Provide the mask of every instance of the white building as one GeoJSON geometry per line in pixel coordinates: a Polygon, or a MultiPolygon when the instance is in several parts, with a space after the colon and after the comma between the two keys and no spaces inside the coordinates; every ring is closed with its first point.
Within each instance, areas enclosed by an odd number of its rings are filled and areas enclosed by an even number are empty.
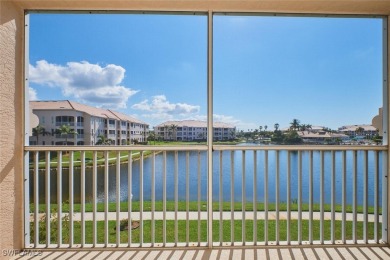
{"type": "Polygon", "coordinates": [[[111,144],[124,145],[134,142],[142,142],[146,141],[148,129],[148,124],[132,117],[115,111],[102,109],[67,100],[62,101],[30,101],[30,107],[32,113],[38,117],[39,125],[45,129],[46,133],[36,136],[30,136],[30,145],[62,145],[67,141],[67,145],[93,145],[98,142],[99,136],[103,136],[107,139],[110,139],[111,144]],[[78,134],[66,136],[59,134],[56,130],[63,125],[67,125],[78,134]]]}
{"type": "MultiPolygon", "coordinates": [[[[188,141],[207,140],[207,122],[203,121],[189,120],[184,120],[182,121],[168,121],[158,125],[154,127],[156,137],[164,140],[183,141],[188,141]]],[[[228,124],[219,122],[215,122],[213,128],[214,140],[230,140],[235,138],[236,128],[235,126],[228,124]]]]}
{"type": "Polygon", "coordinates": [[[377,133],[378,135],[378,129],[371,125],[362,124],[360,125],[349,125],[343,126],[338,129],[339,131],[340,132],[349,136],[353,138],[354,137],[365,137],[369,138],[375,136],[377,133]],[[360,128],[363,129],[360,131],[356,131],[360,128]]]}

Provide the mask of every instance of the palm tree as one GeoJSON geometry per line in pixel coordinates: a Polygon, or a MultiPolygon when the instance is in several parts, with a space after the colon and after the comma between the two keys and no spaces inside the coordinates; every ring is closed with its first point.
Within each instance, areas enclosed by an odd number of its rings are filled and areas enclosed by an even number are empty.
{"type": "Polygon", "coordinates": [[[252,134],[252,138],[254,142],[255,141],[259,135],[258,132],[259,134],[259,132],[256,128],[252,134]]]}
{"type": "Polygon", "coordinates": [[[156,135],[154,131],[150,131],[147,139],[149,141],[154,141],[154,143],[155,145],[156,135]]]}
{"type": "Polygon", "coordinates": [[[299,129],[300,123],[301,122],[297,119],[292,119],[294,120],[290,123],[291,125],[290,129],[295,130],[299,129]]]}
{"type": "Polygon", "coordinates": [[[277,123],[274,124],[275,131],[278,131],[279,127],[279,124],[277,123]]]}
{"type": "Polygon", "coordinates": [[[61,136],[64,135],[65,135],[65,145],[67,145],[68,141],[69,134],[70,135],[75,135],[78,133],[76,132],[72,129],[71,129],[69,125],[61,125],[57,130],[57,131],[61,136]]]}
{"type": "Polygon", "coordinates": [[[263,128],[262,126],[259,126],[260,134],[263,128]]]}
{"type": "Polygon", "coordinates": [[[231,139],[235,139],[236,137],[236,130],[234,129],[232,130],[230,130],[229,137],[230,135],[231,139]]]}
{"type": "Polygon", "coordinates": [[[177,138],[176,133],[177,135],[177,125],[173,124],[171,124],[170,129],[172,132],[172,139],[176,140],[177,138]]]}
{"type": "Polygon", "coordinates": [[[266,124],[264,127],[264,131],[267,131],[268,126],[266,124]]]}
{"type": "Polygon", "coordinates": [[[38,125],[38,126],[32,129],[32,135],[35,136],[36,136],[37,145],[39,145],[39,135],[43,135],[50,134],[50,133],[46,131],[44,127],[40,125],[38,125]]]}
{"type": "Polygon", "coordinates": [[[358,129],[357,127],[355,131],[357,135],[362,135],[364,132],[364,128],[362,127],[358,127],[358,129]]]}
{"type": "Polygon", "coordinates": [[[96,144],[99,145],[110,145],[111,143],[111,139],[107,139],[104,135],[99,135],[98,138],[98,140],[96,144]]]}
{"type": "Polygon", "coordinates": [[[167,132],[168,137],[169,135],[169,129],[170,129],[168,125],[164,125],[164,134],[163,139],[166,140],[165,137],[167,132]]]}
{"type": "Polygon", "coordinates": [[[203,133],[199,133],[197,137],[199,140],[204,140],[205,138],[205,134],[203,133]]]}

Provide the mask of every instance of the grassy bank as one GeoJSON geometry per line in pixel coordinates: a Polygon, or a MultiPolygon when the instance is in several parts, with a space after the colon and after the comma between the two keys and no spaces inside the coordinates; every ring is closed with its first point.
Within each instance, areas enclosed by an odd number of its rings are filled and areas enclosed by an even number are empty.
{"type": "MultiPolygon", "coordinates": [[[[140,158],[140,151],[121,151],[120,154],[120,163],[127,163],[130,152],[132,153],[132,157],[135,161],[140,158]]],[[[73,154],[73,163],[74,167],[81,167],[82,155],[80,151],[74,151],[73,154]]],[[[86,167],[93,167],[93,151],[85,151],[85,163],[86,167]]],[[[50,152],[50,166],[52,169],[56,169],[58,165],[58,158],[57,152],[50,152]]],[[[68,168],[70,163],[71,157],[70,153],[63,152],[62,157],[62,164],[63,168],[68,168]]],[[[108,151],[108,159],[109,165],[113,165],[117,163],[117,151],[108,151]]],[[[105,152],[97,152],[97,165],[101,166],[105,164],[105,152]]],[[[39,169],[45,169],[46,165],[46,159],[44,153],[39,153],[39,169]]],[[[30,159],[30,163],[29,165],[30,169],[34,169],[34,164],[32,163],[33,159],[30,159]]],[[[144,156],[148,156],[153,152],[149,151],[144,151],[144,156]]]]}
{"type": "MultiPolygon", "coordinates": [[[[175,205],[174,201],[167,201],[166,206],[166,211],[175,211],[175,205]]],[[[178,201],[178,211],[185,211],[188,209],[185,201],[178,201]]],[[[143,204],[143,211],[151,211],[152,205],[151,201],[145,201],[143,204]]],[[[198,202],[189,202],[189,211],[198,211],[198,202]]],[[[132,203],[132,211],[136,212],[140,210],[140,204],[137,200],[132,203]]],[[[163,205],[162,201],[157,201],[155,204],[155,211],[163,211],[163,205]]],[[[128,212],[128,202],[121,202],[120,205],[121,212],[128,212]]],[[[222,207],[223,211],[231,211],[231,206],[230,202],[223,202],[222,207]]],[[[116,203],[110,201],[108,208],[110,212],[116,212],[116,203]]],[[[234,202],[234,211],[242,211],[242,203],[238,202],[234,202]]],[[[85,212],[92,212],[93,208],[92,203],[85,203],[85,212]]],[[[207,203],[203,200],[200,204],[200,211],[207,211],[207,203]]],[[[253,211],[253,203],[245,203],[245,211],[253,211]]],[[[97,212],[104,212],[104,203],[97,203],[97,212]]],[[[283,211],[287,211],[287,203],[279,203],[279,210],[283,211]]],[[[213,202],[213,211],[219,211],[221,205],[217,202],[213,202]]],[[[298,211],[298,204],[292,202],[289,208],[293,211],[298,211]]],[[[268,211],[274,211],[277,206],[273,203],[268,203],[268,211]]],[[[63,203],[62,208],[62,212],[69,212],[69,204],[63,203]]],[[[257,211],[264,211],[264,203],[257,203],[257,211]]],[[[319,212],[321,208],[319,204],[313,204],[313,212],[319,212]]],[[[74,212],[80,212],[81,206],[78,202],[77,204],[74,204],[74,212]]],[[[46,209],[45,204],[39,204],[39,212],[44,213],[46,209]]],[[[331,204],[324,204],[324,211],[331,212],[331,204]]],[[[349,213],[353,213],[353,209],[352,205],[347,205],[345,210],[349,213]]],[[[302,211],[309,211],[309,204],[302,204],[302,211]]],[[[342,212],[342,205],[335,205],[335,212],[342,212]]],[[[357,206],[357,213],[363,213],[364,210],[363,206],[357,206]]],[[[367,208],[369,214],[373,214],[375,209],[375,208],[371,206],[367,208]]],[[[58,206],[57,204],[51,204],[50,209],[56,211],[58,206]]],[[[35,205],[31,202],[30,207],[30,212],[34,212],[35,205]]],[[[379,208],[379,212],[381,212],[381,208],[379,208]]]]}
{"type": "MultiPolygon", "coordinates": [[[[203,242],[207,241],[207,222],[204,220],[200,221],[200,233],[198,233],[198,220],[189,221],[189,228],[187,229],[187,224],[185,220],[177,222],[178,228],[178,242],[186,242],[187,231],[189,234],[189,240],[192,242],[198,242],[198,234],[203,242]]],[[[223,233],[223,241],[227,242],[231,241],[231,220],[222,221],[224,222],[213,221],[213,241],[219,241],[219,226],[222,222],[223,233]]],[[[151,243],[151,230],[152,222],[149,220],[145,220],[142,225],[143,231],[143,243],[151,243]]],[[[175,241],[175,221],[166,221],[167,227],[166,241],[170,243],[175,241]]],[[[155,223],[155,243],[163,243],[163,221],[157,220],[155,223]]],[[[92,221],[85,221],[85,242],[90,245],[93,240],[93,225],[92,221]]],[[[242,241],[242,220],[234,220],[234,241],[242,241]]],[[[245,223],[246,230],[245,235],[245,241],[253,241],[253,220],[246,220],[245,223]]],[[[97,243],[104,244],[104,221],[97,221],[97,243]]],[[[287,241],[287,221],[281,220],[279,223],[279,236],[281,241],[287,241]]],[[[109,243],[116,243],[115,221],[109,221],[108,234],[108,239],[109,243]]],[[[276,222],[271,219],[268,223],[268,241],[275,241],[276,237],[275,226],[276,222]]],[[[298,221],[292,220],[290,226],[290,237],[292,241],[298,240],[298,221]]],[[[81,222],[74,222],[74,243],[79,244],[81,240],[81,222]]],[[[264,241],[264,220],[257,220],[257,241],[264,241]]],[[[309,222],[306,220],[302,220],[302,240],[309,240],[309,222]]],[[[320,240],[320,221],[314,220],[312,231],[314,240],[320,240]]],[[[324,221],[324,240],[331,240],[331,221],[324,221]]],[[[342,221],[335,221],[335,239],[339,241],[342,237],[342,221]]],[[[63,238],[62,243],[69,243],[69,222],[63,222],[63,238]]],[[[43,245],[46,241],[46,226],[40,224],[39,236],[39,240],[43,245]]],[[[346,240],[352,239],[352,235],[353,225],[351,221],[346,221],[346,240]]],[[[51,226],[51,243],[57,243],[57,227],[54,222],[51,226]]],[[[132,243],[140,243],[140,230],[139,228],[132,231],[132,243]]],[[[363,239],[363,222],[358,222],[356,227],[357,239],[363,239]]],[[[120,243],[128,243],[128,230],[120,231],[120,243]]],[[[368,239],[374,239],[374,223],[368,223],[368,239]]],[[[31,227],[31,243],[33,243],[34,235],[34,227],[32,222],[31,227]]],[[[379,230],[381,230],[381,226],[379,222],[379,230]]]]}

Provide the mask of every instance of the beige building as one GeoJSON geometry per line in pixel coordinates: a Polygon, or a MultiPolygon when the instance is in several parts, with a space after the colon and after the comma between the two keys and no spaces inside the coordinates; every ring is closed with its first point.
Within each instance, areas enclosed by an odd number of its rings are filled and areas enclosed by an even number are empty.
{"type": "Polygon", "coordinates": [[[349,125],[343,126],[338,129],[339,131],[340,132],[349,136],[353,138],[353,137],[357,137],[357,136],[370,138],[374,136],[379,133],[377,128],[373,127],[375,126],[364,124],[360,124],[362,125],[349,125]],[[359,130],[360,128],[360,132],[359,130]]]}
{"type": "Polygon", "coordinates": [[[112,145],[125,145],[136,142],[142,142],[146,141],[147,133],[149,128],[148,124],[132,117],[112,110],[107,110],[89,106],[72,101],[66,100],[62,101],[30,101],[30,108],[32,112],[38,119],[38,124],[45,129],[44,133],[38,135],[36,134],[29,137],[30,145],[64,145],[67,141],[67,145],[94,145],[98,143],[100,136],[104,136],[112,145]],[[72,130],[78,134],[61,135],[57,129],[63,125],[69,125],[72,130]]]}
{"type": "Polygon", "coordinates": [[[337,143],[343,141],[349,140],[349,136],[345,134],[339,133],[334,133],[323,131],[313,131],[315,132],[309,131],[298,131],[298,134],[302,139],[304,143],[320,144],[331,143],[337,143]]]}
{"type": "MultiPolygon", "coordinates": [[[[168,121],[158,125],[154,127],[156,137],[165,140],[184,141],[188,141],[207,140],[207,121],[187,120],[182,121],[168,121]]],[[[236,127],[230,124],[219,122],[214,122],[213,133],[214,140],[220,141],[225,140],[230,140],[235,138],[236,127]]]]}

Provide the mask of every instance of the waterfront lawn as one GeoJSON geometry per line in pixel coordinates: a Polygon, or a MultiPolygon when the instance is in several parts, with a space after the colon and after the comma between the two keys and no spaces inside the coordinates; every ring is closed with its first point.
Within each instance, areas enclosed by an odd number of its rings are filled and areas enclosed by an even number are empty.
{"type": "MultiPolygon", "coordinates": [[[[186,242],[187,232],[189,232],[189,242],[198,242],[198,220],[190,220],[188,223],[189,227],[187,230],[187,224],[185,220],[177,220],[178,232],[178,242],[186,242]]],[[[175,240],[175,221],[169,219],[166,223],[166,239],[167,243],[173,243],[175,240]]],[[[231,220],[224,220],[222,223],[222,237],[224,242],[231,242],[231,220]]],[[[143,243],[151,243],[151,220],[146,220],[142,222],[143,235],[143,243]]],[[[163,243],[163,220],[155,220],[155,243],[163,243]]],[[[85,221],[85,244],[92,244],[93,238],[93,221],[85,221]]],[[[108,243],[116,243],[116,221],[108,221],[108,243]]],[[[253,241],[253,220],[245,220],[245,242],[253,241]]],[[[242,240],[242,220],[234,220],[234,241],[238,242],[242,240]]],[[[287,220],[279,220],[279,237],[280,241],[287,241],[287,220]]],[[[291,220],[290,225],[290,238],[293,242],[298,240],[298,220],[291,220]]],[[[270,219],[267,226],[268,230],[268,241],[275,241],[276,237],[275,227],[276,221],[270,219]]],[[[104,221],[97,221],[97,242],[104,245],[104,221]]],[[[81,238],[81,222],[74,222],[74,244],[80,244],[81,238]]],[[[264,220],[257,220],[257,241],[261,242],[264,241],[264,220]]],[[[309,220],[302,220],[302,241],[309,241],[309,220]]],[[[312,229],[314,241],[320,241],[320,220],[314,220],[312,229]]],[[[205,242],[207,239],[207,224],[206,220],[200,220],[200,241],[205,242]]],[[[66,244],[69,243],[69,223],[63,220],[62,243],[66,244]]],[[[324,224],[324,240],[331,240],[331,221],[325,219],[324,224]]],[[[219,230],[220,221],[213,220],[213,241],[216,242],[220,241],[219,230]]],[[[335,240],[342,240],[342,221],[335,221],[335,240]]],[[[57,244],[57,227],[56,223],[52,222],[51,227],[51,243],[57,244]]],[[[46,244],[46,225],[40,225],[39,239],[41,244],[46,244]]],[[[353,223],[350,221],[346,221],[346,239],[351,241],[352,237],[353,223]]],[[[140,243],[140,228],[131,231],[132,243],[140,243]]],[[[363,222],[357,222],[356,231],[358,241],[363,238],[363,222]]],[[[368,239],[374,239],[374,223],[369,222],[367,227],[368,233],[367,235],[368,239]]],[[[120,231],[120,243],[128,243],[128,230],[120,231]]],[[[34,244],[34,223],[31,223],[31,237],[30,242],[34,244]]],[[[378,235],[380,238],[381,223],[378,223],[378,235]]]]}
{"type": "MultiPolygon", "coordinates": [[[[139,159],[140,155],[139,151],[120,151],[120,163],[127,163],[128,159],[129,152],[132,152],[132,159],[139,159]]],[[[73,161],[74,167],[81,167],[81,151],[73,151],[73,161]]],[[[58,152],[54,151],[50,153],[50,167],[53,169],[57,169],[57,165],[58,161],[57,153],[58,152]]],[[[85,151],[85,163],[87,167],[93,166],[93,151],[85,151]]],[[[67,152],[63,152],[62,157],[62,162],[63,168],[68,168],[70,160],[71,153],[67,152]]],[[[108,151],[109,156],[108,161],[110,165],[116,164],[117,160],[117,151],[108,151]]],[[[45,153],[39,153],[39,169],[41,170],[45,169],[46,165],[45,153]]],[[[97,151],[97,165],[100,166],[105,164],[105,159],[104,152],[97,151]]],[[[30,169],[34,169],[33,159],[31,157],[29,167],[30,169]]],[[[146,157],[152,153],[149,151],[145,151],[144,154],[146,157]]]]}
{"type": "MultiPolygon", "coordinates": [[[[136,201],[131,203],[131,210],[134,212],[140,212],[140,203],[136,201]]],[[[187,205],[185,201],[178,201],[178,211],[187,211],[187,205]]],[[[167,201],[166,206],[166,211],[175,211],[175,205],[174,201],[167,201]]],[[[152,203],[148,201],[143,202],[143,211],[150,212],[152,208],[152,203]]],[[[198,202],[189,202],[189,211],[198,211],[198,202]]],[[[120,212],[128,212],[128,202],[120,202],[120,212]]],[[[163,211],[163,205],[162,201],[155,201],[155,211],[163,211]]],[[[224,202],[222,205],[222,211],[231,211],[231,206],[230,202],[224,202]]],[[[116,212],[116,203],[111,201],[108,205],[109,212],[116,212]]],[[[85,203],[85,212],[93,212],[93,203],[85,203]]],[[[242,203],[238,202],[234,202],[234,211],[242,211],[242,203]]],[[[200,206],[200,211],[207,211],[207,204],[205,201],[201,201],[200,206]]],[[[287,203],[279,203],[279,211],[287,211],[287,203]]],[[[253,211],[253,203],[245,203],[245,211],[253,211]]],[[[104,203],[97,203],[97,212],[104,212],[104,203]]],[[[220,211],[220,206],[219,202],[213,202],[213,211],[220,211]]],[[[78,203],[73,205],[74,212],[81,212],[81,205],[78,203]]],[[[46,208],[46,204],[39,204],[39,213],[45,213],[46,208]]],[[[69,204],[65,202],[62,206],[62,212],[69,212],[69,204]]],[[[276,207],[275,203],[268,203],[268,211],[275,211],[276,207]]],[[[291,211],[298,211],[298,203],[291,203],[290,206],[291,211]]],[[[320,212],[321,209],[320,204],[313,204],[313,212],[320,212]]],[[[257,211],[264,211],[264,203],[257,203],[257,211]]],[[[309,204],[302,204],[302,211],[308,212],[310,208],[309,204]]],[[[376,209],[372,206],[368,206],[368,214],[374,214],[376,209]]],[[[329,212],[331,211],[331,204],[324,204],[324,211],[329,212]]],[[[346,213],[352,213],[353,209],[352,205],[346,205],[346,213]]],[[[342,212],[342,205],[335,205],[335,212],[342,212]]],[[[364,213],[364,209],[363,206],[357,206],[357,213],[364,213]]],[[[56,211],[58,204],[51,204],[50,207],[52,211],[56,211]]],[[[31,202],[30,207],[30,212],[33,213],[35,205],[31,202]]],[[[382,210],[379,206],[379,214],[381,214],[382,210]]]]}

